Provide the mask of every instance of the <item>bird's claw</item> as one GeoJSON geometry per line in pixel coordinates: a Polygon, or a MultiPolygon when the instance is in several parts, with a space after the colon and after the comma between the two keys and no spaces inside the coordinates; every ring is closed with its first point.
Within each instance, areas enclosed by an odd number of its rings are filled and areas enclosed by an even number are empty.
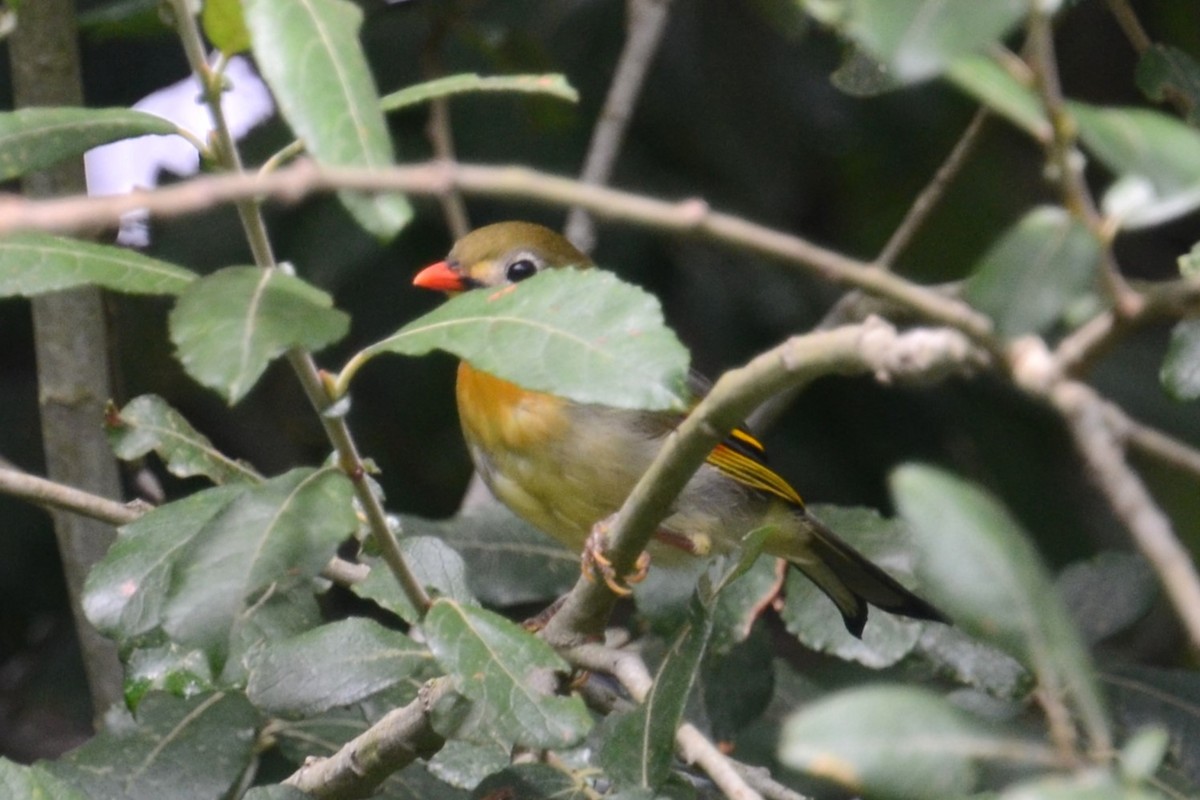
{"type": "Polygon", "coordinates": [[[623,576],[618,574],[611,561],[604,552],[607,542],[608,520],[596,524],[585,542],[581,557],[581,572],[586,579],[593,582],[599,577],[615,595],[625,597],[633,593],[629,585],[642,582],[648,575],[650,560],[649,553],[642,552],[635,563],[633,573],[623,576]]]}

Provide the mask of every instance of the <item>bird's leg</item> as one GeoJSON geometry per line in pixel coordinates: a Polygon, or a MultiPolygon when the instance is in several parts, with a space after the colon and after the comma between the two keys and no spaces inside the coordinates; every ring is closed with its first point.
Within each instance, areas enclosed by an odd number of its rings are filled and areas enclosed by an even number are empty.
{"type": "Polygon", "coordinates": [[[644,580],[648,574],[650,558],[648,553],[642,551],[635,564],[635,570],[631,575],[621,576],[617,574],[610,559],[605,555],[604,550],[607,545],[608,531],[615,514],[596,523],[585,542],[581,557],[581,571],[584,577],[594,582],[597,577],[601,578],[613,593],[623,597],[633,593],[628,584],[635,584],[644,580]]]}

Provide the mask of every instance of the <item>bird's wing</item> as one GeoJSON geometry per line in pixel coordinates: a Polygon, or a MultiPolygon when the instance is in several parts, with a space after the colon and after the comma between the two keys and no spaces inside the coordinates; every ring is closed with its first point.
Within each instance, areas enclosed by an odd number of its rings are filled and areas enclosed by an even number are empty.
{"type": "MultiPolygon", "coordinates": [[[[738,483],[781,499],[800,508],[804,507],[801,497],[787,482],[767,465],[765,449],[761,442],[742,425],[732,431],[707,457],[707,463],[738,483]]],[[[689,370],[687,382],[688,388],[696,402],[707,394],[713,384],[696,370],[689,370]]]]}

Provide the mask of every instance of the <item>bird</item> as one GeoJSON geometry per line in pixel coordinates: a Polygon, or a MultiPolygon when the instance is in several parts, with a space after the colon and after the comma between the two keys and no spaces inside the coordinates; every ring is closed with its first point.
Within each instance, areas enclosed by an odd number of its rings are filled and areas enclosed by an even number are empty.
{"type": "MultiPolygon", "coordinates": [[[[569,547],[584,551],[584,575],[589,573],[588,555],[599,527],[617,511],[670,434],[685,417],[681,412],[639,410],[576,402],[549,393],[530,390],[476,368],[463,359],[457,369],[456,398],[463,435],[476,470],[496,498],[535,527],[569,547]]],[[[785,560],[812,581],[836,606],[848,631],[861,639],[870,606],[913,619],[948,622],[947,617],[849,545],[810,513],[798,492],[767,465],[765,447],[746,427],[737,427],[716,446],[673,503],[647,549],[656,567],[672,568],[692,559],[734,551],[749,532],[768,527],[762,551],[785,560]]],[[[454,294],[474,289],[507,290],[547,269],[595,269],[592,260],[557,232],[532,222],[508,221],[477,228],[455,242],[446,258],[419,271],[412,281],[418,287],[454,294]]],[[[629,593],[625,584],[645,575],[623,576],[604,575],[605,559],[594,549],[589,564],[619,593],[629,593]]],[[[706,392],[708,383],[694,373],[688,382],[694,405],[706,392]]]]}

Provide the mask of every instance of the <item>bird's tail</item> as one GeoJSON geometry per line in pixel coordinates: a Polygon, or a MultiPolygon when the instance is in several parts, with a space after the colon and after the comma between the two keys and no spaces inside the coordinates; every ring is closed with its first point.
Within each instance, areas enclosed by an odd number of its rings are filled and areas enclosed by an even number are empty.
{"type": "Polygon", "coordinates": [[[931,604],[917,596],[845,542],[827,527],[801,509],[796,509],[808,534],[803,553],[785,554],[785,558],[808,578],[834,602],[843,617],[847,630],[860,639],[867,619],[868,603],[890,613],[917,619],[949,623],[947,617],[931,604]]]}

